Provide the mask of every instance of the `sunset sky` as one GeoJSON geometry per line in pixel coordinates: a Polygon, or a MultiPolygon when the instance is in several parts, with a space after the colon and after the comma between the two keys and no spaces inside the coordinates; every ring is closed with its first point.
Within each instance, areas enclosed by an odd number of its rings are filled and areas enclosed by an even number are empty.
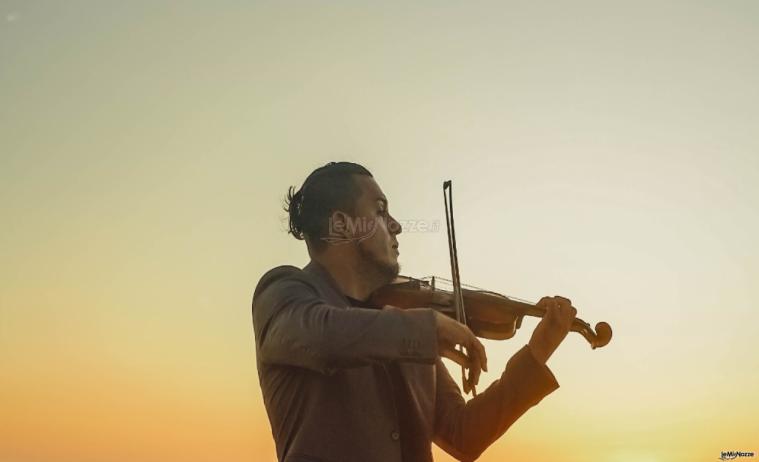
{"type": "MultiPolygon", "coordinates": [[[[562,386],[531,410],[479,459],[484,462],[691,462],[718,460],[722,451],[759,451],[759,303],[759,1],[515,2],[511,1],[111,2],[0,1],[0,462],[272,462],[277,460],[257,378],[250,308],[252,291],[261,275],[275,265],[308,263],[304,244],[288,235],[282,201],[289,185],[300,185],[310,171],[332,160],[357,161],[371,170],[399,220],[443,224],[435,230],[408,230],[399,236],[402,274],[450,276],[442,196],[442,180],[453,179],[460,268],[463,282],[529,300],[557,293],[571,298],[582,320],[610,322],[615,333],[611,345],[593,352],[580,336],[572,333],[547,363],[562,386]]],[[[525,344],[538,320],[528,318],[514,340],[486,343],[490,367],[479,388],[497,379],[509,357],[525,344]]],[[[435,448],[436,462],[454,460],[435,448]]]]}

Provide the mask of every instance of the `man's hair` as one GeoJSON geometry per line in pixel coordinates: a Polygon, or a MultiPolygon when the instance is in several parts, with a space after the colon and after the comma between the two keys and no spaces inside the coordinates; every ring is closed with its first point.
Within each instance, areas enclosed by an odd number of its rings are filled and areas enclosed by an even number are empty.
{"type": "Polygon", "coordinates": [[[327,236],[329,231],[328,227],[329,219],[333,212],[340,210],[350,214],[355,214],[355,202],[360,194],[360,190],[354,180],[354,175],[365,175],[372,177],[371,173],[364,167],[358,164],[349,162],[330,162],[324,166],[316,169],[308,176],[298,191],[292,185],[288,190],[285,200],[285,210],[289,215],[289,233],[299,240],[305,239],[309,247],[319,251],[325,247],[326,243],[322,238],[327,236]]]}

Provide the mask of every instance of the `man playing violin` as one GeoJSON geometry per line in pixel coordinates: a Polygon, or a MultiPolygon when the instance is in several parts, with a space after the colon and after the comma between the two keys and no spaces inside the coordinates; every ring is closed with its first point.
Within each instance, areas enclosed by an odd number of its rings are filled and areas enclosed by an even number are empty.
{"type": "Polygon", "coordinates": [[[387,199],[367,168],[350,162],[332,162],[312,172],[299,190],[290,189],[287,198],[290,234],[306,242],[310,262],[303,268],[280,266],[270,270],[260,280],[253,294],[252,312],[259,379],[280,462],[409,462],[432,461],[432,441],[458,460],[473,461],[530,408],[560,386],[545,363],[567,335],[577,312],[564,297],[543,297],[537,305],[547,310],[527,344],[511,357],[499,379],[467,402],[440,358],[447,358],[469,370],[463,384],[465,394],[477,384],[481,370],[488,370],[484,347],[468,327],[430,308],[404,309],[372,306],[368,301],[373,291],[393,281],[399,273],[399,241],[402,226],[390,215],[387,199]]]}

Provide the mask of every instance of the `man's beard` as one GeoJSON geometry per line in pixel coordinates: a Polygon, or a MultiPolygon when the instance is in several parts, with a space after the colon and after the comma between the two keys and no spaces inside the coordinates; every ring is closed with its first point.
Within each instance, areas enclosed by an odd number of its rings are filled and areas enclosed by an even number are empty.
{"type": "Polygon", "coordinates": [[[398,262],[390,263],[381,260],[373,253],[367,250],[363,243],[359,243],[358,248],[361,259],[361,271],[363,276],[366,277],[380,287],[393,282],[399,274],[400,270],[400,266],[398,262]]]}

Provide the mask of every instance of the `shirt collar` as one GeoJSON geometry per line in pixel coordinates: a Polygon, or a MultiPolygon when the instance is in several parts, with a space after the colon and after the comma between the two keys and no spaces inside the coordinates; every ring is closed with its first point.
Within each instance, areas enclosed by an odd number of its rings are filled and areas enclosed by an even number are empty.
{"type": "Polygon", "coordinates": [[[307,273],[312,275],[318,278],[325,283],[324,285],[328,287],[333,293],[343,301],[345,306],[351,306],[345,294],[343,294],[335,280],[323,265],[314,260],[312,260],[302,269],[307,273]]]}

